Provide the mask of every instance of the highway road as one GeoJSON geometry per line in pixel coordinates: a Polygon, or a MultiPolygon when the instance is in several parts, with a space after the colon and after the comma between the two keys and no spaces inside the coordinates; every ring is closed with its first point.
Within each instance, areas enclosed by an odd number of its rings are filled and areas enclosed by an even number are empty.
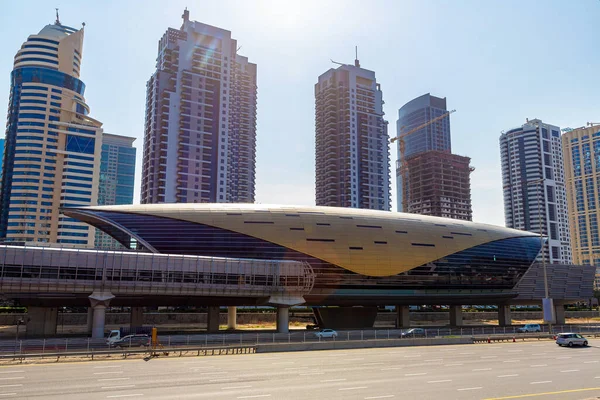
{"type": "Polygon", "coordinates": [[[503,399],[533,398],[546,399],[588,399],[600,396],[600,340],[591,340],[589,348],[562,348],[550,341],[512,343],[370,349],[239,355],[206,357],[158,358],[149,361],[132,360],[81,362],[35,365],[20,365],[0,367],[0,398],[85,400],[102,399],[302,399],[503,399]]]}

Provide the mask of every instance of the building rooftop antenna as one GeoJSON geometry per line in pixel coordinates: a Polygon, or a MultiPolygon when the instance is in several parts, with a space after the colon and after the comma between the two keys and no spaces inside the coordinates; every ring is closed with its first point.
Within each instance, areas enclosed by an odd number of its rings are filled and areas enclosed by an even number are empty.
{"type": "Polygon", "coordinates": [[[355,46],[355,65],[356,67],[360,67],[360,64],[358,58],[358,53],[357,46],[355,46]]]}
{"type": "Polygon", "coordinates": [[[55,24],[57,25],[61,25],[59,17],[59,8],[55,8],[56,12],[56,19],[55,24]]]}

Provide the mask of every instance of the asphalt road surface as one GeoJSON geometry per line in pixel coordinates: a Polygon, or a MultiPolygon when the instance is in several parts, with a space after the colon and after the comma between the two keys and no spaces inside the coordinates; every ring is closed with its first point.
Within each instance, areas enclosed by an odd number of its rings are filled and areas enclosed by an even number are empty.
{"type": "Polygon", "coordinates": [[[55,364],[9,366],[0,368],[0,398],[39,399],[239,399],[467,399],[588,399],[600,397],[600,340],[591,340],[588,348],[562,348],[550,341],[511,343],[325,351],[153,359],[149,361],[131,360],[59,363],[55,364]]]}

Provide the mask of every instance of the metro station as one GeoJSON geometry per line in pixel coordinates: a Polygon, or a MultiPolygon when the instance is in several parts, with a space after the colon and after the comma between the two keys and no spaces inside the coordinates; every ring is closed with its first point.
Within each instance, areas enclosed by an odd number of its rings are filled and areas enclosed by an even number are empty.
{"type": "Polygon", "coordinates": [[[88,323],[94,338],[103,336],[105,309],[112,305],[132,307],[131,326],[141,325],[142,306],[208,306],[208,332],[218,330],[219,307],[228,306],[228,327],[235,328],[236,306],[269,305],[277,308],[277,328],[279,332],[288,332],[289,307],[299,305],[312,306],[319,326],[341,329],[368,328],[374,325],[378,306],[396,306],[398,327],[409,326],[409,305],[449,305],[451,326],[462,326],[462,304],[498,305],[500,326],[511,325],[510,306],[520,304],[540,304],[544,294],[543,266],[547,269],[549,293],[554,300],[557,323],[564,322],[564,304],[592,297],[594,267],[555,265],[541,265],[535,262],[541,247],[541,237],[533,233],[485,224],[429,216],[349,208],[274,206],[255,204],[152,204],[148,205],[103,206],[62,209],[65,215],[85,222],[109,234],[125,247],[125,251],[111,251],[12,246],[0,246],[1,280],[0,289],[8,297],[29,308],[28,332],[34,335],[49,335],[56,331],[56,309],[62,306],[89,306],[88,323]]]}

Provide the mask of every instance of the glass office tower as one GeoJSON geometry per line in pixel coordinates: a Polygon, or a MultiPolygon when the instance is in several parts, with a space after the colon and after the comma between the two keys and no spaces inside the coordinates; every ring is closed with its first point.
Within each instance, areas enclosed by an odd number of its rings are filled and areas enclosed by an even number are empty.
{"type": "MultiPolygon", "coordinates": [[[[98,192],[98,205],[124,205],[133,203],[135,173],[136,149],[132,145],[135,140],[133,137],[122,136],[113,134],[104,133],[102,146],[98,192]]],[[[105,249],[119,249],[124,247],[108,235],[98,230],[96,232],[95,247],[105,249]]]]}
{"type": "Polygon", "coordinates": [[[56,243],[68,246],[92,246],[94,242],[93,228],[74,219],[64,216],[60,211],[61,207],[93,205],[97,204],[97,189],[101,144],[102,124],[88,115],[90,110],[84,99],[85,84],[79,79],[82,58],[83,30],[65,26],[57,19],[54,24],[45,26],[39,33],[28,37],[15,56],[11,82],[0,200],[0,240],[12,243],[56,243]]]}

